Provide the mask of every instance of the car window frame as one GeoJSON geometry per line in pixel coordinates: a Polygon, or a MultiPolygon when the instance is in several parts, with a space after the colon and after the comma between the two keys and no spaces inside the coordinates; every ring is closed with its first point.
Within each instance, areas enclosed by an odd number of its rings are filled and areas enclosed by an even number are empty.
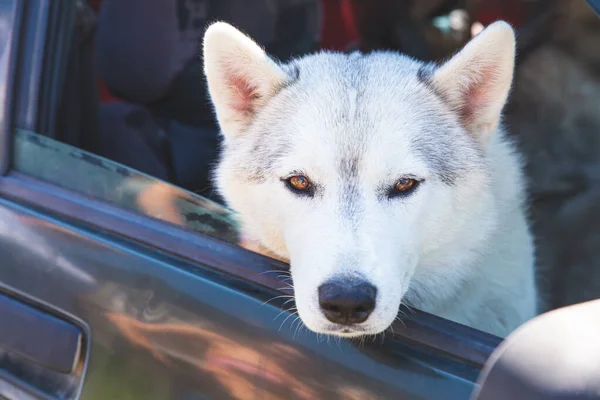
{"type": "MultiPolygon", "coordinates": [[[[110,235],[145,246],[190,262],[208,267],[218,273],[251,282],[270,291],[276,291],[282,284],[274,274],[266,274],[265,271],[288,269],[286,264],[227,242],[145,215],[124,209],[118,206],[71,191],[10,169],[0,180],[0,197],[57,217],[70,223],[101,231],[110,235]]],[[[412,346],[481,368],[501,339],[494,336],[418,310],[407,316],[400,329],[396,329],[392,336],[412,346]]],[[[9,78],[11,85],[20,89],[13,91],[11,114],[14,120],[0,132],[4,145],[2,161],[8,164],[12,136],[17,128],[26,129],[39,126],[39,121],[32,121],[29,106],[45,107],[39,91],[21,91],[31,79],[53,80],[42,73],[55,70],[44,66],[44,62],[53,58],[37,55],[28,58],[20,51],[13,64],[9,78]],[[37,63],[22,71],[40,71],[40,76],[28,76],[23,72],[17,74],[22,62],[37,63]]],[[[48,30],[43,28],[61,21],[51,21],[50,1],[58,3],[68,0],[40,0],[40,10],[25,9],[24,14],[44,12],[46,20],[41,26],[31,26],[35,19],[30,15],[22,15],[23,25],[15,42],[22,44],[22,48],[48,49],[53,46],[39,47],[39,40],[58,40],[58,37],[48,36],[48,30]]]]}
{"type": "Polygon", "coordinates": [[[0,91],[1,89],[0,99],[5,99],[0,105],[0,175],[5,175],[9,168],[11,145],[10,139],[14,126],[13,112],[16,95],[17,66],[19,58],[20,44],[19,39],[24,12],[23,13],[24,4],[16,0],[8,0],[0,11],[4,15],[0,15],[0,18],[7,20],[7,42],[0,54],[0,91]]]}

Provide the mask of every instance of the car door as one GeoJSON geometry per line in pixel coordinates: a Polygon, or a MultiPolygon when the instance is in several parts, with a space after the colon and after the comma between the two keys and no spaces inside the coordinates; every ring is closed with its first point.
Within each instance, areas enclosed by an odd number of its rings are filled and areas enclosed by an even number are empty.
{"type": "Polygon", "coordinates": [[[72,47],[78,4],[69,0],[0,1],[0,159],[3,173],[0,183],[0,398],[15,399],[454,399],[469,398],[482,365],[500,339],[412,309],[407,318],[384,337],[360,343],[320,338],[304,329],[288,303],[291,293],[285,286],[287,265],[240,247],[234,216],[221,206],[159,180],[54,139],[59,90],[65,79],[65,56],[72,47]]]}

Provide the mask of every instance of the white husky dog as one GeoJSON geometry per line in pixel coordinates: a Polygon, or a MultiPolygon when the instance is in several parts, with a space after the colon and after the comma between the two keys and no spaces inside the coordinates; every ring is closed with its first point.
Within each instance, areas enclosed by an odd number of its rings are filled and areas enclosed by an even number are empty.
{"type": "Polygon", "coordinates": [[[207,29],[204,39],[204,66],[210,94],[224,139],[221,159],[215,172],[217,187],[231,208],[239,214],[245,233],[279,256],[290,261],[298,313],[305,325],[314,332],[350,337],[381,333],[392,324],[402,303],[502,337],[536,314],[536,291],[534,279],[534,248],[525,213],[524,181],[520,160],[500,126],[501,113],[511,86],[516,51],[513,28],[501,21],[490,25],[443,65],[425,64],[393,52],[376,52],[368,55],[321,52],[281,64],[270,58],[259,45],[229,24],[217,21],[207,29]]]}

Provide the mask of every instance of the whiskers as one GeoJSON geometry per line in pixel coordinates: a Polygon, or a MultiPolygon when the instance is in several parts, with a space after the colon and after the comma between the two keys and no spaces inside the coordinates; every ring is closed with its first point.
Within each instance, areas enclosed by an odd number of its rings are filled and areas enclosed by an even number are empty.
{"type": "MultiPolygon", "coordinates": [[[[404,319],[408,319],[412,316],[416,316],[416,313],[412,307],[407,304],[402,304],[398,311],[398,313],[394,320],[394,324],[397,321],[401,323],[402,324],[405,329],[406,327],[406,323],[405,325],[404,319]],[[406,311],[412,315],[409,316],[406,311]]],[[[392,323],[388,329],[390,330],[393,335],[395,335],[395,332],[392,323]]]]}
{"type": "Polygon", "coordinates": [[[294,287],[290,272],[285,270],[272,270],[263,272],[260,274],[276,273],[277,275],[276,279],[284,284],[284,286],[276,289],[281,292],[292,293],[290,294],[281,294],[270,299],[261,304],[261,307],[273,301],[285,299],[287,300],[281,304],[281,310],[277,316],[273,319],[273,323],[282,316],[288,314],[278,327],[278,333],[282,330],[286,323],[291,320],[290,326],[290,330],[293,330],[292,341],[301,333],[303,329],[308,330],[301,320],[294,302],[294,287]],[[289,303],[290,307],[286,307],[289,303]]]}
{"type": "MultiPolygon", "coordinates": [[[[278,333],[282,330],[287,321],[288,321],[292,318],[290,325],[290,330],[293,330],[292,341],[302,332],[302,329],[308,330],[302,321],[299,315],[296,307],[293,305],[288,308],[283,310],[274,318],[274,322],[281,316],[287,313],[289,314],[282,322],[278,329],[278,333]]],[[[292,299],[287,300],[283,305],[285,308],[285,304],[286,304],[294,300],[292,296],[292,299]]]]}
{"type": "Polygon", "coordinates": [[[333,341],[333,344],[337,345],[338,349],[340,350],[342,349],[341,345],[342,339],[342,337],[334,335],[321,333],[316,334],[317,338],[317,342],[320,344],[326,342],[327,346],[331,346],[333,341]]]}
{"type": "MultiPolygon", "coordinates": [[[[416,312],[414,308],[408,304],[407,303],[403,303],[402,306],[413,316],[417,315],[416,314],[416,312]]],[[[400,311],[402,311],[402,307],[401,306],[400,311]]],[[[403,314],[406,315],[406,313],[403,314]]]]}

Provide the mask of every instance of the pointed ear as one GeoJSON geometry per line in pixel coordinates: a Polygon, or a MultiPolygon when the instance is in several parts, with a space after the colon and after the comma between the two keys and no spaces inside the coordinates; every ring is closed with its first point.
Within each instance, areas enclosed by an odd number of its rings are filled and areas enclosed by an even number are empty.
{"type": "Polygon", "coordinates": [[[264,51],[260,46],[247,36],[229,24],[222,22],[216,22],[209,26],[204,35],[203,47],[204,70],[207,80],[209,92],[223,135],[228,138],[240,135],[252,121],[257,112],[277,91],[288,78],[286,74],[264,51]]]}
{"type": "Polygon", "coordinates": [[[509,24],[499,21],[490,25],[476,36],[459,52],[435,71],[432,78],[434,87],[449,104],[452,108],[458,112],[465,127],[479,142],[485,145],[498,127],[502,110],[506,102],[512,82],[513,77],[515,53],[515,33],[509,24]]]}

